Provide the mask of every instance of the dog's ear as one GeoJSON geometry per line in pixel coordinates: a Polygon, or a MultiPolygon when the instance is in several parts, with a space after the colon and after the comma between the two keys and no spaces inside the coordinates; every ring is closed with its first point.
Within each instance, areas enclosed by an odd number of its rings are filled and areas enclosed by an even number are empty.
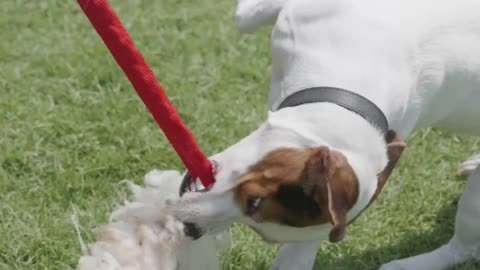
{"type": "Polygon", "coordinates": [[[329,241],[334,242],[341,241],[344,237],[346,232],[347,220],[346,216],[348,211],[352,208],[358,197],[358,181],[354,173],[345,156],[339,152],[333,151],[326,147],[321,147],[316,149],[308,160],[305,169],[305,173],[303,187],[306,194],[312,197],[325,214],[332,224],[333,227],[329,235],[329,241]]]}

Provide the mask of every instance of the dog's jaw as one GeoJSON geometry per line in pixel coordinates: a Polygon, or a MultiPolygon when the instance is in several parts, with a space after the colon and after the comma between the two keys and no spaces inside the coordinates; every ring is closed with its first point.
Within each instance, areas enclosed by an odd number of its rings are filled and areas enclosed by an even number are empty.
{"type": "Polygon", "coordinates": [[[301,228],[282,225],[274,223],[257,223],[249,219],[244,219],[242,223],[246,224],[254,230],[257,234],[261,236],[264,241],[271,243],[284,243],[305,242],[313,240],[311,239],[320,240],[324,240],[328,239],[328,235],[332,228],[332,225],[328,224],[324,224],[320,225],[301,228]]]}

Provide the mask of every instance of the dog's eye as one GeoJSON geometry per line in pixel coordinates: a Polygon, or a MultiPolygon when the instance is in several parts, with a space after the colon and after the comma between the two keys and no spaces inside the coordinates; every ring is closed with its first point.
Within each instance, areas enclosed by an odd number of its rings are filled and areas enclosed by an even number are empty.
{"type": "Polygon", "coordinates": [[[251,215],[255,213],[257,211],[262,200],[262,198],[258,197],[251,197],[247,202],[246,214],[251,215]]]}

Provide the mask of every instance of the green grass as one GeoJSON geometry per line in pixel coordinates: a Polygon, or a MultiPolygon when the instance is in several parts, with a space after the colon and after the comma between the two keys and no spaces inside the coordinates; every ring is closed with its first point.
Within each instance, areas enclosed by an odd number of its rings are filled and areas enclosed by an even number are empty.
{"type": "MultiPolygon", "coordinates": [[[[48,0],[41,1],[11,0],[0,3],[0,269],[73,269],[80,254],[78,242],[69,217],[76,210],[83,229],[82,234],[90,241],[94,241],[90,229],[107,221],[108,213],[127,196],[125,189],[117,183],[126,177],[140,183],[144,174],[153,168],[168,169],[182,169],[182,165],[74,1],[48,0]]],[[[266,116],[266,101],[269,84],[269,28],[253,36],[241,36],[233,25],[234,1],[133,0],[129,1],[111,0],[113,5],[191,129],[207,154],[213,154],[234,143],[254,129],[266,116]]],[[[315,269],[374,269],[387,261],[428,251],[447,241],[452,234],[455,206],[465,181],[455,174],[457,164],[469,155],[480,151],[480,141],[474,138],[456,137],[433,130],[416,133],[409,142],[409,147],[398,170],[377,202],[350,228],[347,240],[338,245],[322,244],[315,269]]],[[[222,256],[225,269],[267,269],[277,247],[262,243],[256,235],[241,225],[232,228],[234,237],[233,248],[222,256]]],[[[454,269],[480,269],[480,265],[470,262],[454,269]]]]}

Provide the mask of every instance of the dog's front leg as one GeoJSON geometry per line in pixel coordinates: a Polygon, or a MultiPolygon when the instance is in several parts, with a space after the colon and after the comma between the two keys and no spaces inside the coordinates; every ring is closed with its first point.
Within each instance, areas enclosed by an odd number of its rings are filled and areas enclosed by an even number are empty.
{"type": "Polygon", "coordinates": [[[297,243],[293,243],[283,244],[280,249],[279,253],[277,257],[271,266],[271,270],[311,270],[314,264],[318,247],[321,241],[311,241],[313,242],[297,243]]]}

